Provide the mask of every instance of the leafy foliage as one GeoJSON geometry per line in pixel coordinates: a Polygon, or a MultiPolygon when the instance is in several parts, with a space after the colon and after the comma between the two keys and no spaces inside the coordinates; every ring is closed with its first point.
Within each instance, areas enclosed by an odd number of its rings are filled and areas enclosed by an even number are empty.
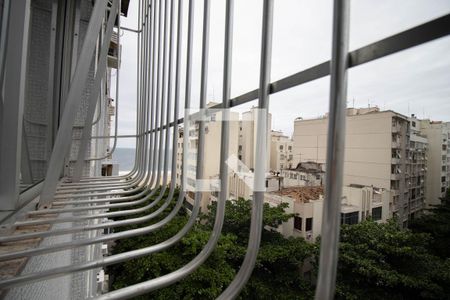
{"type": "Polygon", "coordinates": [[[435,254],[443,258],[450,258],[450,188],[445,197],[441,199],[441,204],[435,206],[425,214],[419,218],[413,221],[410,227],[414,232],[421,233],[427,233],[432,236],[429,249],[435,254]]]}
{"type": "MultiPolygon", "coordinates": [[[[449,195],[444,199],[442,204],[413,223],[413,231],[402,229],[393,221],[386,224],[379,224],[369,220],[359,224],[342,226],[336,289],[336,299],[448,299],[450,294],[449,221],[449,195]]],[[[314,265],[313,273],[317,272],[318,251],[320,240],[314,244],[308,243],[301,238],[286,238],[273,229],[283,222],[288,221],[294,215],[285,213],[286,203],[273,208],[265,203],[263,221],[264,228],[259,252],[255,268],[249,281],[240,295],[240,299],[313,299],[314,287],[310,280],[304,278],[305,265],[314,265]]],[[[251,201],[241,199],[226,202],[226,212],[222,233],[217,246],[207,261],[194,272],[176,284],[139,298],[141,299],[215,299],[230,283],[239,269],[245,255],[247,246],[251,212],[251,201]]],[[[209,207],[209,212],[202,215],[189,233],[178,243],[166,250],[109,267],[113,290],[153,278],[172,272],[188,263],[201,251],[208,240],[213,226],[216,210],[216,202],[209,207]]],[[[144,235],[117,241],[113,253],[119,253],[153,245],[166,240],[175,235],[186,223],[189,216],[182,210],[177,216],[160,230],[144,235]]],[[[132,229],[153,224],[166,216],[175,207],[172,202],[159,217],[144,223],[119,228],[115,231],[132,229]]],[[[167,190],[162,200],[150,210],[135,216],[144,216],[161,207],[167,195],[167,190]]],[[[158,192],[146,204],[156,199],[158,192]]]]}
{"type": "MultiPolygon", "coordinates": [[[[224,226],[218,245],[206,262],[192,274],[173,286],[156,291],[150,295],[141,297],[143,299],[215,299],[231,282],[240,266],[245,255],[247,244],[250,221],[251,201],[240,199],[235,201],[227,201],[224,226]]],[[[249,283],[241,295],[241,299],[271,299],[275,297],[279,299],[305,299],[297,295],[306,295],[311,296],[311,289],[308,283],[304,281],[300,275],[304,260],[312,255],[313,246],[298,238],[285,239],[277,232],[267,229],[264,232],[260,252],[255,269],[249,283]],[[280,298],[281,293],[287,297],[280,298]]],[[[164,251],[110,267],[108,271],[113,275],[113,290],[169,273],[181,267],[190,261],[201,251],[208,240],[214,221],[216,206],[214,202],[209,208],[211,213],[204,214],[201,219],[188,234],[176,245],[164,251]]],[[[162,230],[146,235],[117,241],[114,247],[114,253],[118,253],[148,246],[164,241],[177,233],[189,219],[185,213],[176,217],[162,230]]],[[[285,206],[270,207],[266,205],[264,215],[264,225],[274,226],[287,220],[292,216],[284,213],[285,206]]],[[[130,229],[125,227],[120,230],[130,229]]]]}
{"type": "Polygon", "coordinates": [[[445,277],[449,271],[444,269],[440,259],[430,254],[428,248],[430,241],[430,236],[425,234],[415,234],[410,231],[401,229],[394,221],[384,224],[378,224],[372,221],[366,221],[359,224],[350,226],[342,225],[337,282],[337,297],[345,299],[359,299],[363,297],[371,299],[384,299],[388,297],[392,299],[445,299],[445,295],[449,292],[445,285],[450,283],[445,277]]]}

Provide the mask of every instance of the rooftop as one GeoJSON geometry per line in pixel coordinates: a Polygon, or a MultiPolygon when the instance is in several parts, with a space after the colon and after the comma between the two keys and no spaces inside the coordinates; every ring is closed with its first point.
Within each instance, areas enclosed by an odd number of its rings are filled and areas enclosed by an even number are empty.
{"type": "Polygon", "coordinates": [[[282,190],[274,192],[273,193],[280,196],[286,196],[291,198],[300,203],[308,203],[312,200],[316,200],[320,198],[323,194],[324,190],[322,186],[304,186],[302,187],[295,187],[283,188],[282,190]]]}
{"type": "Polygon", "coordinates": [[[315,162],[309,161],[307,162],[302,162],[298,163],[296,167],[288,170],[295,171],[303,172],[308,173],[324,173],[324,171],[322,169],[322,164],[315,162]]]}

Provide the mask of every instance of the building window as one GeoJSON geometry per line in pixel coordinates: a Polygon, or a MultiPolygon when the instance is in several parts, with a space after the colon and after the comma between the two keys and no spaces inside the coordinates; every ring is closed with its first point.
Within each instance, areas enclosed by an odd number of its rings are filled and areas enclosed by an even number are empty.
{"type": "Polygon", "coordinates": [[[238,150],[241,151],[242,151],[242,145],[239,145],[238,150]]]}
{"type": "Polygon", "coordinates": [[[412,127],[416,127],[416,122],[414,121],[412,121],[412,127]]]}
{"type": "Polygon", "coordinates": [[[445,193],[446,189],[445,187],[441,187],[441,193],[445,193]]]}
{"type": "Polygon", "coordinates": [[[292,146],[288,146],[288,150],[291,151],[292,150],[292,146]]]}
{"type": "Polygon", "coordinates": [[[265,187],[268,188],[268,180],[266,180],[265,183],[265,187]]]}
{"type": "Polygon", "coordinates": [[[306,220],[306,224],[305,228],[306,226],[306,231],[311,231],[312,229],[312,223],[313,219],[311,218],[307,218],[306,220]]]}
{"type": "Polygon", "coordinates": [[[441,177],[441,182],[445,182],[446,181],[446,177],[444,176],[441,177]]]}
{"type": "Polygon", "coordinates": [[[289,160],[292,160],[293,159],[293,155],[291,153],[289,156],[289,160]]]}
{"type": "Polygon", "coordinates": [[[302,218],[300,217],[295,216],[294,219],[294,228],[300,231],[302,230],[302,218]]]}
{"type": "Polygon", "coordinates": [[[357,224],[359,220],[358,212],[353,212],[349,213],[341,213],[341,224],[349,224],[347,225],[357,224]]]}
{"type": "Polygon", "coordinates": [[[372,219],[375,221],[381,220],[382,216],[382,207],[377,207],[372,209],[372,219]]]}
{"type": "Polygon", "coordinates": [[[316,175],[316,180],[320,180],[321,176],[320,175],[316,175]]]}
{"type": "Polygon", "coordinates": [[[279,148],[281,150],[283,150],[283,145],[280,145],[279,148]]]}

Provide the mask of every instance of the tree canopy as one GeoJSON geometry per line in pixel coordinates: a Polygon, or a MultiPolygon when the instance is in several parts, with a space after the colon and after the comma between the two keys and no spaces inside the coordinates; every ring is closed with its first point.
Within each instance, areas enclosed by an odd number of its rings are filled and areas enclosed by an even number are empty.
{"type": "MultiPolygon", "coordinates": [[[[341,230],[339,260],[336,285],[336,299],[386,299],[448,299],[450,294],[450,260],[448,254],[448,248],[449,204],[447,196],[442,204],[414,222],[413,230],[402,229],[393,221],[383,224],[369,220],[353,225],[343,225],[341,230]]],[[[314,278],[317,271],[318,251],[320,239],[315,243],[308,243],[303,238],[285,237],[273,229],[295,215],[285,213],[287,203],[274,207],[265,204],[264,208],[263,223],[264,227],[260,249],[255,268],[249,281],[240,295],[240,299],[312,299],[314,292],[314,278]]],[[[141,297],[142,299],[214,299],[230,284],[245,257],[250,224],[251,208],[251,200],[239,199],[227,202],[223,229],[217,246],[207,261],[193,273],[176,284],[141,297]]],[[[208,240],[213,226],[216,210],[216,203],[212,202],[207,213],[203,213],[193,228],[179,243],[164,251],[109,267],[107,271],[111,274],[112,290],[147,280],[169,273],[183,266],[195,257],[202,249],[208,240]]],[[[183,210],[168,224],[160,230],[145,235],[117,241],[113,249],[114,254],[148,246],[161,242],[173,236],[182,228],[190,217],[183,210]]],[[[149,225],[163,218],[174,207],[173,202],[165,211],[163,215],[145,224],[149,225]]],[[[132,225],[118,230],[128,230],[139,225],[132,225]]],[[[157,210],[162,202],[152,209],[157,210]]]]}

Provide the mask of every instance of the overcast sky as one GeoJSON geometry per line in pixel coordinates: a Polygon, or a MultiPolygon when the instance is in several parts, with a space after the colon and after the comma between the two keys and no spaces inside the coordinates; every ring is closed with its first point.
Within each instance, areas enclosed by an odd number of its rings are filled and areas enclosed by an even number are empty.
{"type": "MultiPolygon", "coordinates": [[[[363,107],[376,105],[382,109],[390,109],[406,115],[414,113],[421,118],[450,121],[450,37],[446,37],[349,70],[348,106],[363,107]]],[[[331,59],[332,0],[275,0],[271,82],[331,59]]],[[[446,14],[450,13],[450,0],[360,0],[351,2],[350,51],[446,14]]],[[[232,78],[232,98],[258,87],[261,31],[262,0],[235,0],[232,78]]],[[[321,79],[272,95],[270,99],[270,111],[272,115],[272,128],[291,136],[293,129],[293,122],[296,117],[311,118],[324,114],[328,111],[329,77],[321,79]]],[[[123,54],[120,77],[119,112],[119,134],[134,134],[136,113],[136,82],[137,46],[135,33],[123,32],[121,40],[123,54]]],[[[221,102],[223,61],[223,44],[225,9],[225,0],[212,0],[208,89],[208,101],[221,102]]],[[[197,0],[195,5],[194,56],[192,90],[192,105],[197,108],[200,83],[201,30],[203,4],[197,0]]],[[[131,0],[128,18],[122,18],[122,26],[137,28],[137,0],[131,0]]],[[[119,139],[118,147],[134,147],[134,139],[119,139]]],[[[255,105],[255,101],[239,107],[238,111],[244,111],[255,105]]],[[[184,1],[185,25],[187,21],[187,1],[184,1]]],[[[186,35],[184,35],[183,56],[186,51],[186,35]]],[[[183,92],[180,100],[184,103],[183,92]]]]}

